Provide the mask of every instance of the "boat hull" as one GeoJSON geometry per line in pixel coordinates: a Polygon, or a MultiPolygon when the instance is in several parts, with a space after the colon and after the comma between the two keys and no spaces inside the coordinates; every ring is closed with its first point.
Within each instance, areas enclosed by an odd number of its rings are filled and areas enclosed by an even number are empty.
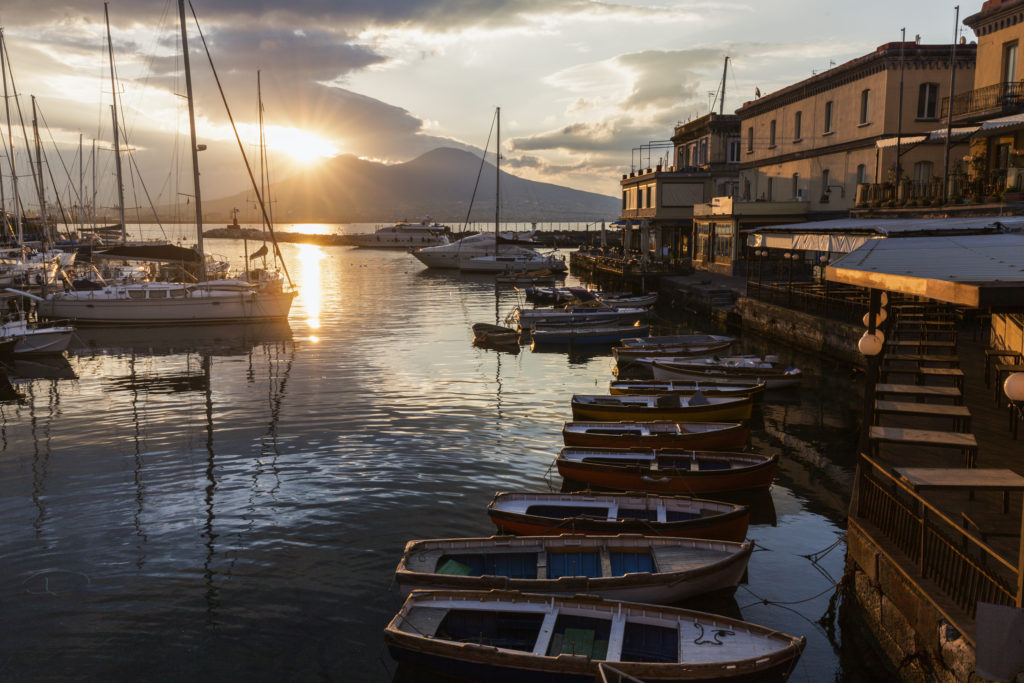
{"type": "Polygon", "coordinates": [[[748,428],[743,423],[723,423],[721,429],[707,430],[698,432],[642,434],[634,433],[614,433],[607,431],[575,431],[563,426],[563,443],[568,446],[599,448],[672,448],[692,450],[741,450],[747,443],[749,436],[748,428]]]}
{"type": "Polygon", "coordinates": [[[631,337],[649,332],[649,326],[631,326],[619,328],[597,328],[582,326],[567,325],[565,326],[535,327],[532,332],[533,343],[539,345],[606,345],[615,343],[627,336],[631,337]]]}
{"type": "Polygon", "coordinates": [[[558,535],[566,533],[603,534],[620,534],[635,533],[652,535],[742,542],[745,538],[749,524],[749,509],[744,506],[739,506],[729,512],[690,520],[663,523],[632,519],[614,520],[604,520],[579,517],[562,519],[544,518],[489,508],[488,513],[498,530],[519,535],[558,535]]]}
{"type": "Polygon", "coordinates": [[[69,347],[75,330],[69,327],[47,329],[43,331],[37,331],[19,338],[14,346],[13,353],[17,355],[29,355],[58,354],[64,352],[69,347]]]}
{"type": "Polygon", "coordinates": [[[600,681],[604,672],[614,677],[619,673],[641,681],[728,681],[785,681],[794,668],[807,641],[746,622],[689,610],[630,602],[608,601],[589,595],[561,598],[507,591],[442,591],[414,591],[385,629],[384,640],[396,661],[441,672],[444,676],[476,681],[600,681]],[[671,631],[666,648],[640,634],[655,630],[671,631]],[[626,634],[630,628],[635,635],[630,639],[626,634]],[[606,639],[601,651],[598,639],[606,639]]]}
{"type": "MultiPolygon", "coordinates": [[[[733,591],[742,579],[753,546],[749,544],[725,544],[720,541],[700,541],[692,539],[681,539],[670,544],[664,539],[648,539],[664,548],[678,548],[675,552],[684,554],[694,566],[681,571],[636,572],[617,576],[562,576],[558,578],[520,578],[501,575],[458,575],[413,571],[410,548],[419,544],[438,544],[442,541],[411,541],[396,573],[396,580],[404,597],[415,589],[447,590],[487,590],[496,589],[570,596],[577,594],[597,595],[604,598],[659,604],[668,604],[710,593],[722,594],[733,591]],[[722,558],[714,562],[705,560],[713,552],[722,558]]],[[[540,555],[548,555],[553,552],[588,552],[606,542],[608,551],[658,553],[660,548],[645,544],[646,539],[622,543],[620,537],[575,536],[543,537],[518,537],[513,540],[519,542],[514,548],[508,536],[502,544],[493,546],[496,555],[526,548],[528,543],[540,555]]],[[[457,555],[460,551],[471,554],[480,546],[436,551],[436,555],[457,555]]],[[[464,539],[470,542],[486,542],[487,539],[464,539]]],[[[452,539],[451,543],[460,543],[463,539],[452,539]]]]}
{"type": "Polygon", "coordinates": [[[559,474],[565,479],[597,487],[626,491],[638,491],[674,495],[699,495],[715,493],[748,491],[766,489],[771,485],[777,470],[778,458],[773,457],[758,465],[740,469],[684,471],[670,470],[656,470],[638,465],[634,466],[612,466],[593,463],[570,461],[560,457],[556,462],[559,474]]]}
{"type": "Polygon", "coordinates": [[[765,382],[768,389],[774,389],[794,387],[799,385],[802,379],[801,374],[783,374],[778,371],[771,372],[743,369],[727,369],[711,368],[705,369],[663,365],[655,361],[652,366],[653,378],[660,380],[744,380],[765,382]]]}
{"type": "Polygon", "coordinates": [[[42,317],[72,320],[79,324],[114,325],[153,325],[187,323],[194,324],[203,323],[255,322],[287,319],[295,292],[239,292],[235,295],[214,297],[185,297],[177,299],[152,300],[119,299],[83,296],[74,299],[55,296],[39,303],[39,313],[42,317]]]}
{"type": "Polygon", "coordinates": [[[611,382],[609,386],[609,395],[656,395],[661,394],[692,395],[698,391],[709,397],[751,397],[758,400],[766,388],[765,383],[752,383],[704,382],[641,380],[621,380],[611,382]]]}
{"type": "Polygon", "coordinates": [[[632,421],[723,422],[743,420],[750,420],[753,402],[750,398],[738,397],[722,404],[686,406],[651,406],[594,404],[572,401],[573,420],[610,421],[632,421]]]}

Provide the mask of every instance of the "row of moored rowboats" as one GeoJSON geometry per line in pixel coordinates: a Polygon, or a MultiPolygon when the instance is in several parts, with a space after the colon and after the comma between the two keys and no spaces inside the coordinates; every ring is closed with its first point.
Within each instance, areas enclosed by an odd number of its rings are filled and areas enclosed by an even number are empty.
{"type": "Polygon", "coordinates": [[[778,457],[741,452],[747,441],[746,421],[770,384],[765,377],[754,380],[718,378],[697,380],[659,379],[612,381],[608,396],[576,395],[571,400],[573,419],[563,425],[564,445],[555,462],[563,479],[608,492],[497,492],[486,510],[501,536],[409,541],[395,573],[406,601],[386,629],[386,640],[393,658],[466,680],[641,681],[784,681],[794,669],[806,640],[734,619],[668,605],[703,594],[734,591],[745,573],[753,545],[745,540],[751,514],[747,505],[707,500],[703,495],[764,490],[772,484],[778,457]]]}

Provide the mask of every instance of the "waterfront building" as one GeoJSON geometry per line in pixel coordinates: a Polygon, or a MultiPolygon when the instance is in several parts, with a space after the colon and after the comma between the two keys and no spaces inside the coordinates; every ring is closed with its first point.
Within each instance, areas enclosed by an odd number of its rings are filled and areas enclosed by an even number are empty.
{"type": "MultiPolygon", "coordinates": [[[[855,205],[858,185],[896,181],[897,177],[927,188],[942,177],[945,141],[930,140],[927,134],[941,127],[939,102],[949,94],[952,45],[925,45],[909,42],[884,44],[875,51],[744,104],[737,112],[741,128],[740,199],[751,201],[807,201],[809,218],[840,217],[855,205]]],[[[960,45],[956,51],[957,93],[972,88],[976,45],[960,45]]],[[[954,144],[953,159],[966,153],[966,144],[954,144]]]]}
{"type": "Polygon", "coordinates": [[[977,35],[977,60],[972,89],[943,100],[943,115],[952,107],[953,124],[975,130],[970,150],[969,167],[976,196],[1009,201],[1021,199],[1020,195],[1003,197],[1004,193],[1019,193],[1024,187],[1024,74],[1020,45],[1024,36],[1024,0],[987,0],[979,11],[963,20],[977,35]]]}
{"type": "Polygon", "coordinates": [[[624,245],[637,245],[640,252],[655,261],[672,261],[691,256],[693,251],[691,235],[694,206],[708,201],[717,196],[732,196],[736,193],[740,143],[737,116],[712,112],[694,120],[677,126],[671,139],[671,153],[675,162],[669,166],[668,160],[655,166],[632,171],[622,176],[622,218],[625,223],[624,245]],[[644,220],[647,224],[647,243],[642,245],[639,233],[644,220]],[[638,233],[635,240],[630,233],[638,233]]]}

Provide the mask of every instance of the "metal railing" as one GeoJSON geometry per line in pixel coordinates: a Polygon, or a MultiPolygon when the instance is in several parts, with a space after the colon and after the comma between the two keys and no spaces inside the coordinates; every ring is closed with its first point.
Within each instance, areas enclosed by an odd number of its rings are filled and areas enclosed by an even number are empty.
{"type": "Polygon", "coordinates": [[[886,469],[865,455],[861,455],[857,477],[855,507],[851,512],[851,517],[869,522],[903,553],[914,567],[903,567],[911,574],[934,582],[942,592],[971,618],[975,618],[978,601],[1012,606],[1016,604],[1017,567],[999,555],[981,540],[960,527],[942,512],[927,502],[886,469]]]}
{"type": "Polygon", "coordinates": [[[851,324],[859,324],[867,308],[866,290],[859,288],[850,288],[833,284],[827,287],[823,284],[808,282],[764,282],[748,279],[746,286],[746,295],[756,300],[813,315],[851,324]]]}
{"type": "MultiPolygon", "coordinates": [[[[1024,105],[1024,81],[1018,81],[995,84],[956,95],[952,99],[952,113],[954,117],[971,115],[976,113],[999,109],[1004,111],[1024,105]]],[[[950,97],[945,97],[942,102],[942,112],[941,117],[946,117],[949,111],[950,97]]]]}

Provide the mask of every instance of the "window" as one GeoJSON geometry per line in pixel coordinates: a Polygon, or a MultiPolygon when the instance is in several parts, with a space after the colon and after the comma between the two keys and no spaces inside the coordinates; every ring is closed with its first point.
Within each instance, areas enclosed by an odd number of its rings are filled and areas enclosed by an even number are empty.
{"type": "Polygon", "coordinates": [[[830,190],[829,191],[830,179],[830,171],[827,169],[822,169],[822,202],[828,202],[830,190]]]}
{"type": "Polygon", "coordinates": [[[754,130],[752,126],[748,127],[747,134],[747,152],[752,153],[754,149],[754,130]]]}
{"type": "Polygon", "coordinates": [[[175,289],[170,291],[170,296],[173,298],[181,298],[185,297],[187,293],[185,289],[175,289]]]}
{"type": "Polygon", "coordinates": [[[938,83],[922,83],[919,89],[919,96],[917,116],[918,119],[933,119],[937,118],[938,83]]]}
{"type": "Polygon", "coordinates": [[[750,200],[751,196],[751,185],[750,181],[748,177],[743,177],[743,186],[742,199],[748,201],[750,200]]]}
{"type": "Polygon", "coordinates": [[[770,121],[769,128],[769,147],[773,149],[776,145],[776,139],[777,123],[774,119],[770,121]]]}
{"type": "Polygon", "coordinates": [[[862,164],[857,166],[856,174],[857,184],[864,184],[868,183],[866,169],[866,165],[862,164]]]}
{"type": "Polygon", "coordinates": [[[792,176],[792,195],[794,199],[800,199],[799,180],[799,174],[795,173],[792,176]]]}
{"type": "Polygon", "coordinates": [[[627,209],[628,197],[628,191],[624,190],[622,194],[622,208],[623,210],[627,209]]]}
{"type": "Polygon", "coordinates": [[[730,163],[739,163],[741,142],[739,138],[733,138],[728,140],[728,154],[727,161],[730,163]]]}
{"type": "Polygon", "coordinates": [[[796,111],[794,118],[794,141],[799,141],[803,138],[801,136],[802,120],[802,111],[796,111]]]}
{"type": "Polygon", "coordinates": [[[643,199],[643,189],[638,186],[636,190],[637,196],[637,209],[641,209],[644,208],[643,199]]]}
{"type": "Polygon", "coordinates": [[[833,115],[833,101],[829,101],[825,103],[824,114],[824,133],[832,133],[833,115]]]}
{"type": "Polygon", "coordinates": [[[765,196],[766,201],[773,201],[773,177],[769,176],[766,180],[767,180],[767,186],[765,196]]]}
{"type": "Polygon", "coordinates": [[[732,259],[732,255],[734,239],[734,231],[731,223],[715,223],[713,228],[714,230],[714,257],[716,262],[729,263],[732,259]]]}
{"type": "Polygon", "coordinates": [[[648,186],[646,189],[646,204],[647,208],[653,208],[652,199],[652,187],[648,186]]]}
{"type": "Polygon", "coordinates": [[[161,289],[156,290],[148,290],[149,298],[152,299],[163,298],[167,298],[167,290],[161,289]]]}
{"type": "Polygon", "coordinates": [[[869,123],[870,95],[870,89],[866,89],[861,92],[860,113],[860,124],[865,124],[869,123]]]}
{"type": "Polygon", "coordinates": [[[933,163],[929,161],[916,162],[914,166],[914,182],[918,185],[926,185],[930,183],[933,175],[933,163]]]}
{"type": "Polygon", "coordinates": [[[1003,46],[1003,82],[1008,83],[1017,82],[1017,77],[1018,42],[1014,41],[1003,46]]]}

